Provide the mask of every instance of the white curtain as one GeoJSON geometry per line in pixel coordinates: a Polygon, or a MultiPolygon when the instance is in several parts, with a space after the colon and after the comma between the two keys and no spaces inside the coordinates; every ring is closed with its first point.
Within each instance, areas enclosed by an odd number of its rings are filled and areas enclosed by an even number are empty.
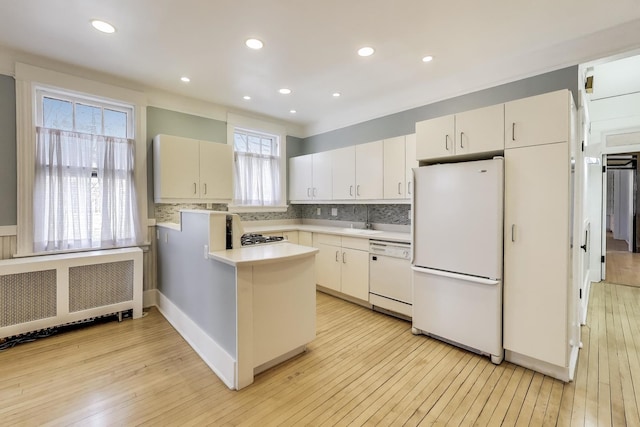
{"type": "Polygon", "coordinates": [[[34,193],[34,252],[127,246],[139,244],[141,236],[135,193],[134,175],[135,142],[131,140],[37,127],[36,154],[34,193]]]}
{"type": "Polygon", "coordinates": [[[234,204],[239,205],[262,206],[275,206],[281,203],[280,185],[279,158],[274,156],[236,151],[234,155],[235,157],[235,197],[234,204]]]}

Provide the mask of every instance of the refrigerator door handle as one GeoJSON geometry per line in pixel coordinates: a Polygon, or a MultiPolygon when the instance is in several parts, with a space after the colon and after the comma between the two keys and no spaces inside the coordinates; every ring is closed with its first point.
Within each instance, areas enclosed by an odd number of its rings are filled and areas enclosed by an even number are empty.
{"type": "Polygon", "coordinates": [[[419,273],[423,273],[443,277],[470,282],[486,285],[496,285],[500,283],[500,280],[495,280],[472,276],[438,270],[431,269],[422,267],[412,266],[412,270],[419,273]]]}

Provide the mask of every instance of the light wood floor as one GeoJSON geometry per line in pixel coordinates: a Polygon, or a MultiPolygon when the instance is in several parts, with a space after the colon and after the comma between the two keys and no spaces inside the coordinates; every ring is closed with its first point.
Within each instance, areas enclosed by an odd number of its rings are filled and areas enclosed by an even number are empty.
{"type": "Polygon", "coordinates": [[[612,231],[608,231],[606,245],[606,271],[605,275],[607,282],[632,286],[640,287],[640,253],[629,252],[627,241],[613,239],[612,231]]]}
{"type": "Polygon", "coordinates": [[[248,425],[429,425],[433,423],[444,425],[640,425],[640,289],[599,283],[592,286],[587,326],[582,329],[583,343],[575,382],[567,384],[506,362],[494,367],[487,359],[422,336],[411,335],[410,324],[319,293],[317,307],[317,338],[309,346],[307,353],[257,376],[255,384],[239,392],[228,390],[154,308],[146,318],[103,324],[24,344],[0,353],[0,425],[248,425]]]}

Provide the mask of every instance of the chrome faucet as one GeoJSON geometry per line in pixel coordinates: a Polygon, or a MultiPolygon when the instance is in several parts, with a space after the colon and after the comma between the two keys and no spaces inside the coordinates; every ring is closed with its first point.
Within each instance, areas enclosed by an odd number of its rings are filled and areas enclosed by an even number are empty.
{"type": "Polygon", "coordinates": [[[369,220],[369,206],[367,205],[365,205],[366,209],[366,216],[365,229],[371,229],[372,227],[372,225],[369,220]]]}

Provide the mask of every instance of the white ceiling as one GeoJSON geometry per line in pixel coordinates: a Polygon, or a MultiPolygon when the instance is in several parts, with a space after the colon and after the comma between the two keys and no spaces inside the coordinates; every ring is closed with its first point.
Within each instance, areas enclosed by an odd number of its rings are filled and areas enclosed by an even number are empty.
{"type": "Polygon", "coordinates": [[[143,87],[154,88],[214,103],[236,111],[244,110],[297,125],[301,137],[327,131],[516,79],[639,47],[640,43],[640,5],[637,0],[540,0],[436,1],[414,0],[324,0],[315,2],[296,0],[0,0],[0,46],[103,72],[139,83],[143,87]],[[93,17],[109,21],[118,29],[112,36],[96,32],[88,23],[93,17]],[[252,51],[244,46],[244,40],[255,36],[266,43],[262,51],[252,51]],[[373,46],[377,52],[367,59],[356,56],[357,49],[365,45],[373,46]],[[276,91],[285,86],[294,92],[286,97],[276,91]],[[434,55],[434,62],[420,62],[424,55],[434,55]],[[193,79],[188,85],[179,81],[183,74],[193,79]],[[339,99],[330,96],[337,91],[343,93],[339,99]],[[253,97],[249,102],[242,99],[243,94],[253,97]]]}

